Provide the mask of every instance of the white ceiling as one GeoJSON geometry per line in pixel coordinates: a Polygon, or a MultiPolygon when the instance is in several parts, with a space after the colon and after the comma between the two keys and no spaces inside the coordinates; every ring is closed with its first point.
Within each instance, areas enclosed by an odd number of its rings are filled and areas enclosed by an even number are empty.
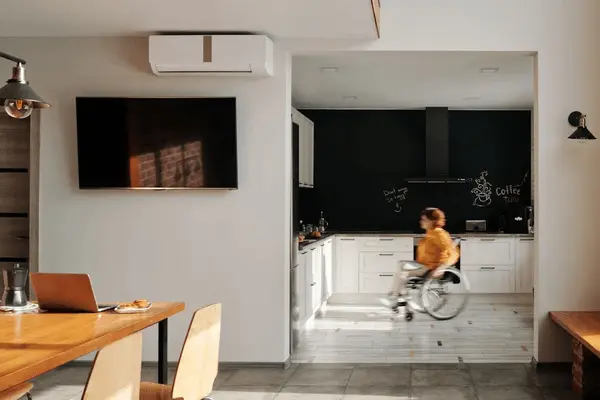
{"type": "Polygon", "coordinates": [[[373,39],[377,37],[370,0],[83,0],[4,0],[0,6],[0,37],[90,37],[113,36],[143,36],[163,32],[194,32],[229,31],[263,33],[273,37],[314,38],[350,38],[373,39]]]}
{"type": "Polygon", "coordinates": [[[293,104],[299,108],[375,108],[408,109],[436,106],[464,109],[530,109],[533,105],[533,55],[523,53],[457,52],[382,52],[377,51],[361,52],[356,51],[304,56],[294,56],[293,61],[293,104]],[[493,74],[480,72],[481,68],[496,67],[499,71],[493,74]],[[322,72],[320,67],[338,67],[338,72],[322,72]],[[356,100],[344,99],[343,96],[356,96],[356,100]]]}

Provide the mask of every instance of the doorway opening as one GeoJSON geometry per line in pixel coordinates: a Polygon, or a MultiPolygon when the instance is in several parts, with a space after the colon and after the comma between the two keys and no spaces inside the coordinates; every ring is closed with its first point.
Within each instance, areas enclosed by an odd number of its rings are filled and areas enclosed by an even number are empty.
{"type": "Polygon", "coordinates": [[[303,55],[293,57],[292,91],[293,119],[299,126],[297,215],[300,236],[314,241],[300,241],[297,264],[299,269],[292,289],[294,325],[298,338],[293,348],[292,361],[300,363],[529,363],[533,354],[534,225],[533,158],[534,57],[530,52],[360,52],[356,51],[303,55]],[[422,237],[418,225],[420,211],[426,207],[439,207],[446,212],[448,232],[461,240],[461,271],[471,284],[470,303],[456,319],[440,322],[419,313],[411,323],[393,316],[378,301],[389,290],[399,261],[415,258],[413,247],[422,237]],[[433,121],[429,110],[441,110],[447,125],[433,121]],[[323,217],[328,227],[314,238],[313,233],[323,217]]]}

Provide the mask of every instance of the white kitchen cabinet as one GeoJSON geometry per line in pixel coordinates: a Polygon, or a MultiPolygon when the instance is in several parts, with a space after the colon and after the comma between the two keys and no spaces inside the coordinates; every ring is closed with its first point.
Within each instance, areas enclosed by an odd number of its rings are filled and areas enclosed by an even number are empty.
{"type": "Polygon", "coordinates": [[[396,272],[401,261],[412,260],[413,258],[413,252],[401,251],[385,251],[371,252],[373,251],[365,252],[364,251],[359,253],[359,269],[361,274],[369,272],[388,273],[396,272]]]}
{"type": "Polygon", "coordinates": [[[461,245],[461,271],[466,277],[470,285],[470,291],[473,293],[514,293],[516,289],[515,286],[515,252],[516,242],[514,237],[469,237],[462,240],[461,245]]]}
{"type": "Polygon", "coordinates": [[[298,259],[298,263],[296,275],[295,289],[296,295],[296,306],[298,309],[298,319],[302,325],[306,321],[309,316],[307,313],[307,293],[308,289],[306,273],[306,269],[308,256],[308,252],[303,250],[299,252],[298,259]]]}
{"type": "Polygon", "coordinates": [[[517,238],[516,245],[516,268],[515,272],[516,278],[516,292],[521,293],[533,293],[533,247],[534,245],[533,238],[517,238]]]}
{"type": "Polygon", "coordinates": [[[411,253],[410,259],[412,259],[412,255],[414,243],[413,237],[387,237],[368,237],[363,240],[361,244],[361,250],[383,251],[387,250],[398,251],[405,251],[411,253]]]}
{"type": "Polygon", "coordinates": [[[323,290],[323,301],[327,300],[333,292],[333,239],[329,239],[324,242],[322,250],[323,270],[323,282],[322,286],[323,290]]]}
{"type": "Polygon", "coordinates": [[[301,187],[314,187],[314,123],[300,112],[293,108],[292,113],[292,121],[299,125],[299,183],[301,187]]]}
{"type": "Polygon", "coordinates": [[[515,261],[515,242],[514,238],[474,238],[470,237],[462,240],[461,245],[461,265],[472,265],[476,266],[497,265],[514,265],[515,261]]]}
{"type": "Polygon", "coordinates": [[[358,238],[348,237],[337,237],[335,240],[335,257],[334,280],[333,290],[337,293],[358,293],[359,289],[359,263],[358,238]]]}
{"type": "Polygon", "coordinates": [[[359,292],[361,293],[380,294],[384,294],[389,292],[393,282],[393,278],[394,274],[392,272],[388,273],[367,272],[369,273],[360,273],[359,292]]]}
{"type": "Polygon", "coordinates": [[[461,273],[467,277],[470,285],[470,293],[510,293],[514,292],[513,266],[487,266],[461,266],[461,273]]]}
{"type": "Polygon", "coordinates": [[[312,271],[311,276],[312,282],[310,283],[311,293],[310,291],[311,301],[311,306],[310,310],[314,313],[319,309],[322,303],[322,295],[323,291],[322,286],[323,277],[322,260],[322,246],[317,246],[316,248],[312,248],[309,254],[311,258],[311,269],[312,271]]]}
{"type": "Polygon", "coordinates": [[[314,125],[312,121],[305,117],[305,129],[304,133],[306,144],[306,152],[304,155],[304,165],[306,177],[306,185],[309,187],[314,187],[314,125]]]}
{"type": "Polygon", "coordinates": [[[311,317],[313,313],[313,301],[312,296],[313,281],[313,253],[317,249],[314,247],[310,248],[307,248],[304,250],[306,254],[305,257],[304,269],[305,271],[305,303],[306,317],[307,319],[311,317]]]}

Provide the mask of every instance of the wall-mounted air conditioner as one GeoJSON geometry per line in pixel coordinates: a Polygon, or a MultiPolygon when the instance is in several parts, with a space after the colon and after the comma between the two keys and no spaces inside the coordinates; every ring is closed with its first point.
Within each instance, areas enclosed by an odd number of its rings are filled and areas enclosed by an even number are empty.
{"type": "Polygon", "coordinates": [[[160,76],[186,76],[191,75],[214,76],[273,76],[273,43],[268,37],[261,35],[154,35],[149,37],[149,60],[153,73],[160,76]]]}

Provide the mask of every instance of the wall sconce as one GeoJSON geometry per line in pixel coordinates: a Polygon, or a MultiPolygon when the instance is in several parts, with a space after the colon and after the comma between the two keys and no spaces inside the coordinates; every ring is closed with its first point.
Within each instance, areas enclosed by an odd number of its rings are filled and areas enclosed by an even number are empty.
{"type": "Polygon", "coordinates": [[[576,130],[567,138],[579,141],[580,143],[584,143],[590,140],[595,140],[596,138],[588,129],[586,125],[586,115],[585,115],[578,111],[574,111],[568,116],[568,121],[571,126],[577,127],[576,130]]]}
{"type": "Polygon", "coordinates": [[[0,88],[0,102],[3,102],[6,113],[10,116],[17,119],[23,119],[29,117],[35,108],[47,108],[51,105],[44,101],[28,84],[25,78],[25,67],[26,61],[20,58],[10,55],[6,53],[0,52],[0,57],[16,63],[12,71],[12,76],[4,87],[0,88]]]}

